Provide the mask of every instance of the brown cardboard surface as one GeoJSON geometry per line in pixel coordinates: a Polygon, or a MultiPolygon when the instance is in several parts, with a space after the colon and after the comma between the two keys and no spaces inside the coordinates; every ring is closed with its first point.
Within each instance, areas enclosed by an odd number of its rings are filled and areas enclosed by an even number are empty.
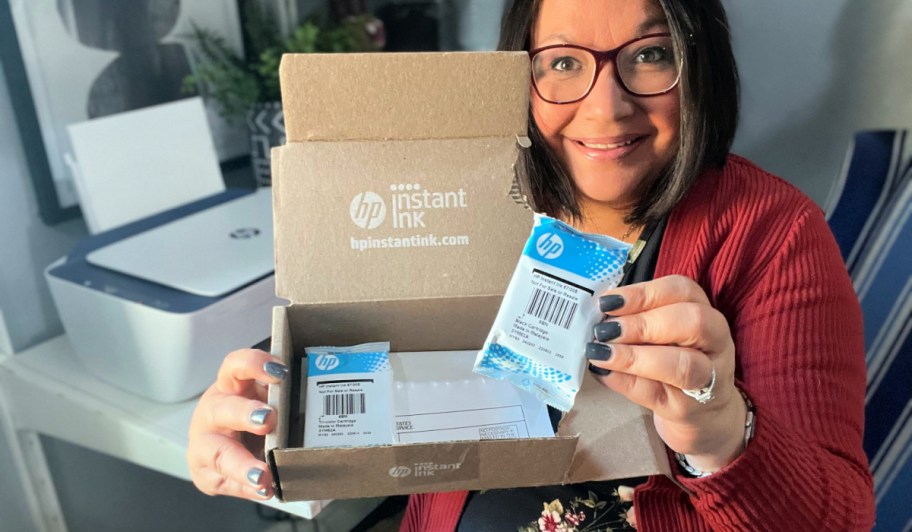
{"type": "Polygon", "coordinates": [[[560,424],[558,434],[564,436],[580,436],[577,451],[567,475],[567,481],[573,483],[595,480],[644,476],[658,473],[669,474],[670,470],[663,443],[654,429],[651,412],[630,401],[621,395],[602,386],[587,372],[580,391],[577,395],[573,409],[565,415],[560,424]]]}
{"type": "Polygon", "coordinates": [[[289,143],[322,140],[350,140],[429,139],[525,136],[530,75],[528,55],[524,52],[505,52],[486,54],[453,53],[344,54],[286,54],[281,61],[280,78],[287,139],[289,143]]]}
{"type": "Polygon", "coordinates": [[[278,483],[277,494],[283,500],[324,499],[453,490],[532,486],[668,472],[667,458],[647,412],[601,387],[588,376],[573,408],[555,438],[469,441],[352,448],[302,448],[305,346],[344,345],[390,340],[392,351],[450,351],[482,348],[532,224],[532,213],[509,196],[520,137],[526,134],[529,87],[528,56],[523,53],[448,53],[440,54],[345,54],[285,56],[281,76],[288,144],[272,151],[277,293],[291,302],[274,313],[273,350],[293,371],[282,384],[269,386],[269,403],[279,411],[278,427],[266,440],[267,459],[278,483]],[[441,246],[431,237],[463,237],[441,246]]]}
{"type": "MultiPolygon", "coordinates": [[[[289,368],[293,358],[291,332],[287,322],[287,313],[285,307],[274,307],[273,312],[271,344],[271,353],[280,358],[289,368]]],[[[274,431],[266,435],[264,448],[269,449],[279,446],[287,446],[288,438],[288,425],[289,415],[277,415],[277,425],[274,431]]],[[[288,408],[284,406],[290,404],[290,395],[291,387],[283,384],[268,387],[268,404],[279,407],[277,412],[287,412],[288,408]]]]}
{"type": "Polygon", "coordinates": [[[272,457],[281,475],[283,500],[310,500],[330,498],[345,498],[486,488],[486,489],[553,484],[561,479],[569,464],[576,446],[576,438],[548,438],[544,439],[467,441],[430,444],[415,444],[375,447],[336,449],[301,449],[275,450],[272,457]]]}
{"type": "Polygon", "coordinates": [[[475,296],[503,294],[532,224],[532,213],[509,196],[518,149],[515,138],[501,138],[359,142],[315,142],[290,144],[272,151],[276,173],[273,178],[277,294],[292,301],[312,303],[475,296]],[[360,246],[396,244],[409,247],[364,248],[360,246]],[[367,214],[376,207],[373,217],[367,214]]]}
{"type": "Polygon", "coordinates": [[[418,351],[463,350],[477,349],[483,344],[503,297],[501,294],[491,296],[436,298],[413,300],[396,300],[294,305],[288,308],[293,335],[297,338],[309,338],[313,345],[352,345],[374,341],[379,338],[390,341],[392,350],[401,352],[418,351]]]}

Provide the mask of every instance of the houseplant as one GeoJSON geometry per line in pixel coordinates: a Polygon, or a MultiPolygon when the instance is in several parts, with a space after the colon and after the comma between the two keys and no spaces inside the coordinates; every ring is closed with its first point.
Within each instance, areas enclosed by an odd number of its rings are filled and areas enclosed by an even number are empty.
{"type": "Polygon", "coordinates": [[[385,40],[382,22],[365,11],[340,15],[338,9],[333,9],[333,16],[313,17],[300,24],[286,37],[282,37],[274,17],[252,0],[243,0],[239,3],[242,10],[246,53],[242,56],[229,46],[224,37],[210,30],[193,25],[189,38],[196,45],[193,54],[195,72],[184,79],[184,90],[216,101],[222,117],[234,122],[246,117],[251,143],[251,161],[257,183],[263,185],[270,184],[269,161],[269,149],[284,142],[284,126],[281,109],[278,67],[283,53],[319,53],[376,51],[382,49],[385,40]]]}

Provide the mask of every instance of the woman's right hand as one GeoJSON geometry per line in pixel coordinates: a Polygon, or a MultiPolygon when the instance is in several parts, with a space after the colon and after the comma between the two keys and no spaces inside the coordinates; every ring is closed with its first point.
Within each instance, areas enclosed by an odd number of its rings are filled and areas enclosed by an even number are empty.
{"type": "Polygon", "coordinates": [[[193,414],[190,425],[187,458],[192,481],[199,490],[210,495],[226,495],[257,500],[270,499],[273,494],[271,473],[263,458],[264,436],[274,429],[277,413],[266,404],[266,385],[282,382],[289,370],[275,357],[263,351],[252,349],[244,349],[230,353],[224,360],[219,370],[216,382],[203,393],[193,414]]]}

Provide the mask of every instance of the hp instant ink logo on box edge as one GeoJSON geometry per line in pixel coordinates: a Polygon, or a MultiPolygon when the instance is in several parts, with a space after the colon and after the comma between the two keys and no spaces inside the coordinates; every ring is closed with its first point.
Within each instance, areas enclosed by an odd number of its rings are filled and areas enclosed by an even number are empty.
{"type": "Polygon", "coordinates": [[[402,478],[411,475],[411,469],[406,466],[393,466],[389,471],[389,475],[394,478],[402,478]]]}
{"type": "Polygon", "coordinates": [[[422,462],[420,463],[415,463],[413,468],[406,466],[393,466],[388,472],[391,477],[396,478],[403,478],[411,476],[418,477],[427,477],[436,476],[436,472],[461,470],[462,462],[449,464],[430,462],[422,462]]]}

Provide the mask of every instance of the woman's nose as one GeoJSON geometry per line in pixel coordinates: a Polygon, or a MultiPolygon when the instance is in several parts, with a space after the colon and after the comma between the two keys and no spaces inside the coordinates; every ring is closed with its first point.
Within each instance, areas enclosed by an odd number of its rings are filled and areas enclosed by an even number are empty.
{"type": "Polygon", "coordinates": [[[614,120],[621,120],[632,115],[636,111],[635,97],[628,93],[621,85],[613,69],[614,65],[609,63],[604,65],[595,80],[591,91],[583,101],[579,110],[598,118],[614,120]]]}

